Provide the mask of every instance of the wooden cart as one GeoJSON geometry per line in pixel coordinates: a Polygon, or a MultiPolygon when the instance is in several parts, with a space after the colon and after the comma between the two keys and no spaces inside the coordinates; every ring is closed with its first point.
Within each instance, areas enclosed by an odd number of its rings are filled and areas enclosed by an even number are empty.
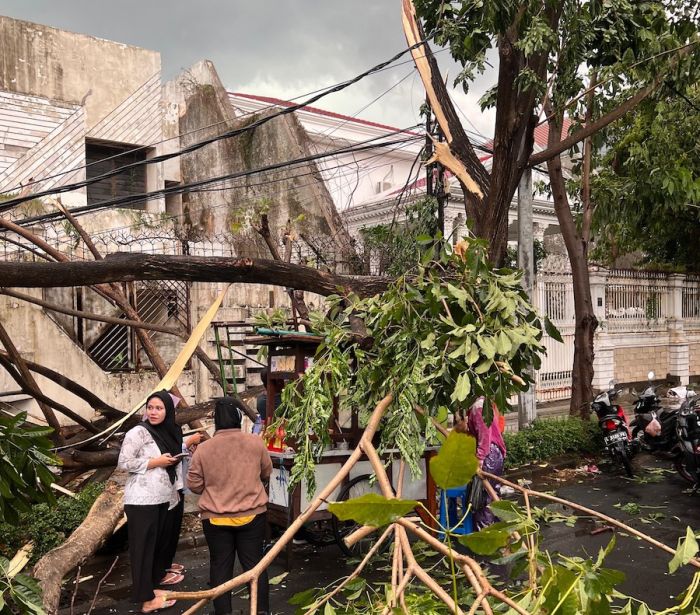
{"type": "MultiPolygon", "coordinates": [[[[297,378],[311,365],[321,337],[291,332],[285,332],[278,335],[261,335],[247,338],[247,342],[268,346],[267,417],[273,417],[275,400],[287,382],[297,378]]],[[[289,481],[296,454],[292,451],[270,451],[273,467],[269,490],[268,520],[271,525],[286,529],[308,506],[314,496],[303,482],[290,489],[289,481]]],[[[324,453],[315,468],[316,487],[319,491],[332,480],[346,461],[362,435],[362,430],[359,426],[357,413],[340,411],[336,402],[330,432],[333,448],[324,453]]],[[[304,538],[319,545],[337,544],[346,555],[361,553],[376,536],[349,549],[342,539],[356,528],[356,524],[338,521],[327,509],[325,502],[313,515],[305,527],[304,538]]],[[[437,448],[429,448],[421,461],[421,475],[414,479],[407,469],[404,477],[402,498],[419,500],[434,517],[436,513],[436,488],[427,470],[428,458],[437,452],[437,448]]],[[[379,488],[370,480],[373,473],[369,460],[363,459],[354,466],[349,476],[332,494],[329,501],[342,501],[359,496],[369,491],[379,492],[379,488]]],[[[397,485],[400,463],[398,451],[386,451],[384,455],[392,485],[397,485]]],[[[287,548],[287,569],[292,566],[292,541],[287,548]]]]}

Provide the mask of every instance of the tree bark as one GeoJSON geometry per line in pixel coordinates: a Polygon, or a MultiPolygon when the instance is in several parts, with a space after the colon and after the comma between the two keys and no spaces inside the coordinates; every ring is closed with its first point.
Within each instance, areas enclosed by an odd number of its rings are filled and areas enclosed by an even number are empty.
{"type": "MultiPolygon", "coordinates": [[[[593,363],[594,357],[594,335],[598,322],[594,312],[590,287],[586,244],[580,235],[570,209],[565,185],[560,156],[556,156],[547,162],[556,213],[571,265],[574,297],[575,321],[574,346],[574,357],[572,371],[572,392],[570,402],[570,415],[587,419],[590,414],[590,402],[592,398],[593,363]]],[[[553,118],[549,122],[549,138],[551,144],[561,133],[561,124],[553,118]]]]}
{"type": "Polygon", "coordinates": [[[65,575],[101,546],[110,535],[123,513],[123,486],[126,476],[125,472],[115,472],[102,493],[96,500],[82,524],[71,534],[65,542],[42,557],[34,568],[34,577],[39,581],[43,594],[43,606],[48,615],[57,615],[62,581],[65,575]]]}
{"type": "Polygon", "coordinates": [[[210,282],[258,283],[289,287],[325,295],[351,290],[363,298],[385,291],[392,279],[384,277],[338,275],[295,264],[259,259],[131,254],[121,254],[108,255],[103,261],[75,262],[23,263],[0,262],[0,286],[41,288],[91,285],[138,280],[174,280],[210,282]]]}

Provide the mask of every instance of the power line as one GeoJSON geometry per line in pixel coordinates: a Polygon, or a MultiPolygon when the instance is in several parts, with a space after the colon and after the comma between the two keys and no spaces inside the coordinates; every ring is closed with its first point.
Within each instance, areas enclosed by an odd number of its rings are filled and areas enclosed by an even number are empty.
{"type": "Polygon", "coordinates": [[[155,156],[149,159],[124,165],[95,177],[52,189],[38,192],[6,201],[0,207],[0,212],[4,211],[21,203],[40,197],[72,191],[92,184],[114,176],[132,168],[144,165],[155,164],[193,152],[220,140],[237,136],[256,129],[277,117],[289,114],[301,109],[332,93],[343,90],[364,78],[391,64],[426,41],[419,41],[391,58],[352,78],[314,96],[301,103],[295,104],[280,110],[276,113],[262,118],[246,126],[230,130],[218,135],[203,140],[174,152],[155,156]]]}
{"type": "MultiPolygon", "coordinates": [[[[151,198],[189,192],[191,188],[196,188],[227,180],[236,179],[282,168],[310,162],[330,156],[345,153],[369,150],[417,140],[422,137],[416,136],[392,141],[373,143],[378,137],[365,141],[365,145],[347,147],[329,152],[302,157],[289,161],[285,161],[248,171],[241,171],[185,184],[134,195],[130,195],[70,209],[71,213],[78,215],[112,206],[131,204],[144,201],[151,198]]],[[[15,223],[23,226],[60,219],[64,215],[59,211],[25,218],[15,223]]]]}
{"type": "MultiPolygon", "coordinates": [[[[253,183],[248,182],[219,188],[202,188],[192,192],[217,191],[222,191],[237,189],[242,187],[251,188],[287,181],[293,181],[298,178],[317,175],[316,171],[311,171],[291,175],[287,175],[269,180],[253,183]]],[[[235,203],[225,202],[215,205],[209,207],[210,210],[218,209],[224,207],[241,206],[241,204],[254,203],[256,199],[242,199],[238,196],[235,203]]],[[[92,235],[97,238],[103,235],[122,231],[126,231],[140,226],[143,224],[139,222],[133,224],[109,229],[92,235]]],[[[173,215],[167,216],[161,221],[166,222],[172,221],[175,222],[185,217],[186,213],[184,212],[178,215],[173,215]]],[[[385,163],[363,168],[363,174],[366,175],[373,170],[385,166],[385,163]]],[[[57,243],[74,243],[74,238],[66,235],[63,239],[56,238],[57,243]]],[[[395,151],[404,148],[410,144],[406,143],[398,145],[389,151],[395,151]]],[[[301,189],[316,183],[314,182],[309,182],[294,187],[296,189],[301,189]]],[[[365,161],[385,155],[381,152],[363,159],[365,161]]],[[[336,165],[330,169],[348,167],[348,163],[336,165]]],[[[13,242],[5,237],[1,237],[0,240],[5,241],[13,242]]]]}

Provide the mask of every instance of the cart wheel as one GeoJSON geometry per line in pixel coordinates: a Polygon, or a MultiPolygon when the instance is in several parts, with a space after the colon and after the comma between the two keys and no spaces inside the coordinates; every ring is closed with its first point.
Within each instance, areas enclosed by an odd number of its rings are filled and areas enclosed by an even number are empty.
{"type": "MultiPolygon", "coordinates": [[[[336,542],[343,553],[350,557],[361,556],[367,553],[379,536],[376,531],[348,548],[343,539],[361,526],[353,521],[341,521],[333,515],[331,522],[336,542]]],[[[340,491],[337,498],[339,502],[346,501],[371,492],[382,494],[378,484],[370,484],[370,474],[364,474],[356,477],[349,481],[340,491]]],[[[379,553],[386,551],[392,541],[388,538],[379,549],[379,553]]]]}
{"type": "Polygon", "coordinates": [[[333,526],[331,520],[319,520],[321,521],[310,522],[304,525],[298,536],[314,546],[319,547],[324,547],[333,544],[336,540],[333,526]]]}

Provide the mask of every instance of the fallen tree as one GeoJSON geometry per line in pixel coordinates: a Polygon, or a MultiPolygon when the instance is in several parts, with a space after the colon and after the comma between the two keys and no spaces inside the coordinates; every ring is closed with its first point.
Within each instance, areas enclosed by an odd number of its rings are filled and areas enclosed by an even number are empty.
{"type": "Polygon", "coordinates": [[[177,280],[197,282],[253,283],[290,287],[323,295],[352,291],[361,296],[371,296],[386,289],[390,279],[371,276],[356,276],[342,275],[281,261],[261,259],[116,253],[97,261],[75,261],[35,263],[27,262],[16,263],[0,262],[0,286],[46,288],[91,285],[140,280],[177,280]]]}
{"type": "Polygon", "coordinates": [[[54,615],[58,611],[62,581],[65,575],[97,550],[113,532],[116,525],[123,515],[123,488],[126,477],[126,472],[115,472],[107,483],[103,492],[94,503],[86,519],[68,538],[63,544],[48,553],[38,561],[34,568],[34,577],[38,580],[42,590],[44,608],[49,615],[54,615]]]}

